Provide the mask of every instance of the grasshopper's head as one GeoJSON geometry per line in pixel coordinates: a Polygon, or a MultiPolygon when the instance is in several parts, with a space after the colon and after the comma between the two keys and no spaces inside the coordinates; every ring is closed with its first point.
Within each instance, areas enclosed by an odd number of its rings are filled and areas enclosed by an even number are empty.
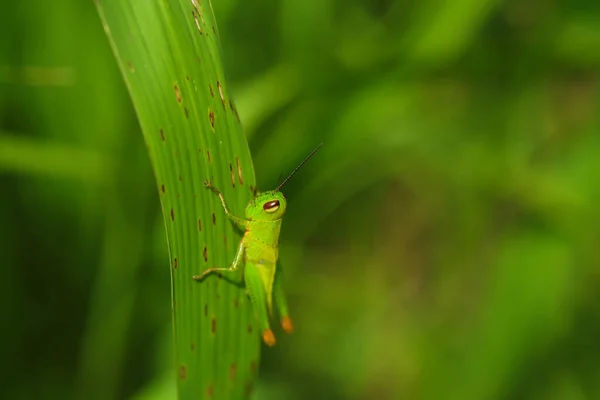
{"type": "Polygon", "coordinates": [[[269,192],[259,193],[250,203],[246,209],[246,218],[255,221],[274,221],[282,219],[286,209],[287,203],[283,194],[279,191],[267,191],[269,192]]]}
{"type": "Polygon", "coordinates": [[[285,197],[280,191],[281,187],[308,161],[323,144],[321,143],[300,163],[286,179],[277,186],[277,188],[271,191],[260,193],[250,202],[246,209],[246,218],[250,220],[259,221],[276,221],[282,219],[286,209],[287,203],[285,197]]]}

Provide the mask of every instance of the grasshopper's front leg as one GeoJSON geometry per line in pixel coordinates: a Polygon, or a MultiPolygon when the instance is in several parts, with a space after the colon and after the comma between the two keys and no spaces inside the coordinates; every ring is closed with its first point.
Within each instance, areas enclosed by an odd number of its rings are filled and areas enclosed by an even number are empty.
{"type": "Polygon", "coordinates": [[[193,278],[195,280],[201,280],[207,275],[213,272],[217,272],[222,271],[232,272],[236,271],[238,267],[244,258],[245,242],[243,237],[239,245],[238,250],[231,266],[227,268],[214,268],[216,267],[209,268],[199,275],[194,275],[193,278]]]}
{"type": "Polygon", "coordinates": [[[230,211],[220,190],[213,185],[210,181],[206,180],[205,179],[204,183],[206,187],[210,189],[216,194],[217,194],[221,202],[227,217],[240,227],[246,229],[248,220],[236,216],[232,213],[230,211]]]}

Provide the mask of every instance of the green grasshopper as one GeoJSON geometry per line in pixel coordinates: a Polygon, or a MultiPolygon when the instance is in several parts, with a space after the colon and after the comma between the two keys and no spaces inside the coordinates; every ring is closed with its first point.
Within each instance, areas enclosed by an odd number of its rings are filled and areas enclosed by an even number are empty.
{"type": "Polygon", "coordinates": [[[281,187],[311,158],[322,145],[321,143],[293,170],[291,174],[278,185],[274,190],[256,194],[245,210],[245,218],[238,217],[231,213],[221,192],[208,180],[204,181],[205,186],[210,189],[219,197],[227,217],[237,225],[246,229],[232,264],[227,268],[209,268],[199,275],[194,275],[193,280],[201,280],[210,273],[223,271],[232,272],[236,271],[240,266],[244,266],[244,281],[256,315],[262,329],[262,340],[269,346],[275,345],[276,339],[270,327],[269,317],[272,313],[274,296],[281,319],[281,327],[287,334],[292,333],[294,329],[292,321],[289,315],[288,308],[281,281],[281,267],[277,268],[278,252],[278,244],[282,220],[286,209],[286,199],[280,191],[281,187]]]}

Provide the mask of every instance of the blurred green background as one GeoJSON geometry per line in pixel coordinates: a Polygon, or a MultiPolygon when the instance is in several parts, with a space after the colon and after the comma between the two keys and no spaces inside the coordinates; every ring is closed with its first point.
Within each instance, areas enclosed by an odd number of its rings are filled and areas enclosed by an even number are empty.
{"type": "MultiPolygon", "coordinates": [[[[284,189],[290,205],[282,231],[281,258],[286,271],[286,285],[297,332],[264,352],[255,399],[600,399],[600,211],[600,137],[599,132],[600,3],[593,0],[559,1],[428,0],[424,1],[364,0],[257,1],[213,0],[225,58],[225,67],[254,157],[259,189],[272,189],[319,141],[326,145],[284,189]]],[[[173,397],[169,264],[157,192],[146,150],[130,101],[92,1],[60,0],[51,3],[35,0],[27,2],[1,2],[0,49],[0,336],[0,399],[157,399],[173,397]]]]}

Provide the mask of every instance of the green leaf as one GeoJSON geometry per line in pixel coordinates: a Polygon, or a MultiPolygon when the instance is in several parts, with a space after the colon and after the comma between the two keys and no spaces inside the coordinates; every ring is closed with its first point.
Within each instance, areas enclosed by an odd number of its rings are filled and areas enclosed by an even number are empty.
{"type": "Polygon", "coordinates": [[[192,276],[211,266],[225,267],[231,263],[241,235],[226,218],[216,196],[204,187],[203,181],[209,179],[222,191],[234,213],[243,215],[244,208],[250,199],[255,180],[249,149],[224,77],[217,28],[210,1],[180,0],[152,2],[137,0],[127,1],[96,1],[99,13],[133,101],[154,169],[164,217],[170,256],[173,303],[173,322],[179,399],[237,399],[249,396],[259,360],[260,343],[251,305],[242,286],[213,275],[200,283],[192,280],[192,276]]]}

